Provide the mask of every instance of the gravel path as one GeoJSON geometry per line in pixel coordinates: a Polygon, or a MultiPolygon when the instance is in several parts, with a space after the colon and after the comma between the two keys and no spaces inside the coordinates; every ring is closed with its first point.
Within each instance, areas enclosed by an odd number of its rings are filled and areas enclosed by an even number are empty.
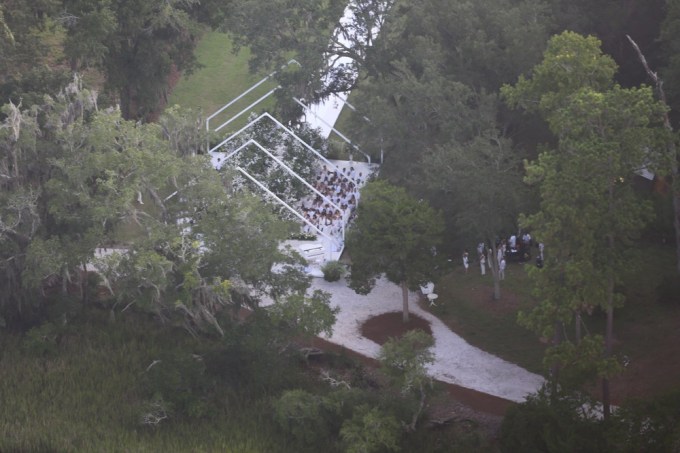
{"type": "MultiPolygon", "coordinates": [[[[472,346],[452,331],[441,321],[418,305],[418,294],[410,293],[410,312],[430,322],[435,342],[434,348],[435,362],[429,368],[432,376],[439,380],[517,402],[525,401],[525,396],[538,390],[544,381],[542,377],[472,346]]],[[[332,294],[332,305],[341,308],[331,337],[323,337],[329,341],[343,346],[369,357],[376,358],[380,349],[380,345],[362,336],[360,331],[362,323],[374,316],[388,312],[401,311],[402,297],[400,287],[384,279],[379,280],[371,293],[366,296],[359,295],[349,288],[344,280],[330,283],[320,278],[314,278],[311,289],[321,289],[332,294]]]]}

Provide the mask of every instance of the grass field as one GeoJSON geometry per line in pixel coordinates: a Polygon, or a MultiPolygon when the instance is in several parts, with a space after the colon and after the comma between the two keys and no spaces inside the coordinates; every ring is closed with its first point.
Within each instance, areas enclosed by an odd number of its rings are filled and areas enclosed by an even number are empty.
{"type": "MultiPolygon", "coordinates": [[[[184,74],[174,88],[168,100],[168,105],[172,106],[176,104],[186,108],[200,109],[206,117],[239,95],[266,75],[253,75],[249,73],[248,64],[250,53],[247,48],[242,48],[238,54],[234,54],[232,50],[232,44],[227,34],[216,32],[206,31],[196,49],[197,60],[202,67],[191,74],[184,74]]],[[[243,99],[232,106],[226,111],[211,121],[211,126],[216,126],[227,120],[229,116],[234,115],[276,86],[272,80],[264,83],[243,99]]],[[[270,97],[252,109],[256,111],[271,108],[274,104],[274,97],[270,97]]],[[[234,123],[240,125],[245,124],[242,117],[240,122],[234,123]]]]}
{"type": "MultiPolygon", "coordinates": [[[[256,350],[234,344],[239,334],[232,330],[227,331],[228,340],[193,337],[181,329],[161,326],[158,321],[132,310],[112,318],[107,310],[89,308],[70,318],[68,324],[57,320],[22,334],[0,331],[0,452],[72,452],[88,451],[273,453],[278,452],[321,452],[320,441],[326,453],[346,451],[334,427],[328,436],[311,443],[298,441],[276,423],[273,404],[285,389],[302,389],[322,395],[332,389],[298,360],[286,358],[277,350],[262,351],[261,335],[251,331],[256,350]],[[155,407],[156,401],[161,401],[168,417],[155,426],[142,423],[142,417],[155,407]]],[[[402,451],[449,452],[454,444],[466,451],[494,451],[473,426],[454,425],[434,431],[426,428],[410,434],[403,433],[400,443],[402,451]]],[[[362,398],[343,402],[348,408],[367,403],[399,408],[400,418],[410,418],[408,407],[388,392],[359,390],[362,398]]],[[[336,367],[363,382],[361,366],[344,355],[329,356],[325,366],[336,367]]],[[[325,411],[319,417],[330,417],[325,411]]]]}
{"type": "Polygon", "coordinates": [[[225,400],[228,404],[216,405],[210,416],[190,419],[171,417],[156,428],[140,425],[140,418],[145,404],[151,397],[143,384],[149,365],[157,358],[199,352],[205,346],[185,333],[159,328],[158,324],[124,316],[114,322],[103,312],[88,312],[87,321],[74,323],[70,328],[59,327],[58,341],[44,340],[52,335],[19,336],[0,333],[0,402],[0,451],[170,451],[209,451],[242,452],[287,451],[285,441],[271,429],[270,410],[266,399],[254,400],[240,397],[235,389],[223,388],[210,392],[214,398],[225,400]]]}
{"type": "Polygon", "coordinates": [[[463,273],[462,268],[456,268],[438,282],[435,291],[439,296],[438,304],[430,310],[470,343],[482,349],[537,373],[542,372],[542,360],[544,345],[539,342],[535,335],[517,324],[516,319],[518,310],[531,304],[528,277],[521,264],[511,264],[506,271],[506,279],[502,284],[502,301],[492,301],[493,287],[490,275],[482,276],[473,262],[468,274],[463,273]]]}

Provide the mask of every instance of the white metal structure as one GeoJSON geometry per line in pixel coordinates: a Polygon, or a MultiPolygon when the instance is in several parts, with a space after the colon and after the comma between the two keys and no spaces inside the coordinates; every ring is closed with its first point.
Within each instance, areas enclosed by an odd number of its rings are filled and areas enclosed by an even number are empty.
{"type": "MultiPolygon", "coordinates": [[[[300,143],[329,167],[339,172],[339,168],[296,134],[266,111],[210,149],[209,141],[206,147],[207,151],[212,157],[213,164],[217,169],[224,165],[229,159],[248,146],[255,146],[289,173],[302,182],[316,194],[321,196],[324,200],[342,213],[341,239],[333,238],[323,232],[292,207],[269,190],[264,182],[258,180],[241,167],[236,167],[240,172],[283,206],[292,212],[306,224],[331,243],[324,245],[326,259],[337,259],[344,246],[345,224],[349,219],[349,215],[335,203],[322,194],[270,151],[256,141],[251,139],[236,149],[225,153],[220,150],[238,136],[261,120],[270,120],[280,129],[300,143]]],[[[328,138],[331,131],[348,144],[351,148],[364,156],[369,164],[366,171],[366,177],[361,181],[352,174],[347,174],[357,187],[363,184],[368,176],[371,162],[371,156],[334,127],[343,105],[348,105],[352,110],[356,110],[346,102],[348,93],[342,93],[314,106],[308,106],[301,99],[293,98],[311,117],[306,120],[312,127],[318,129],[323,137],[328,138]]],[[[277,86],[255,100],[215,128],[211,128],[211,121],[273,77],[276,71],[263,78],[241,94],[209,116],[206,120],[206,131],[209,135],[214,132],[218,132],[271,96],[281,87],[277,86]]],[[[356,0],[350,0],[340,21],[340,25],[334,32],[334,39],[344,46],[350,45],[350,40],[343,30],[349,29],[356,21],[353,10],[359,6],[356,0]]],[[[355,37],[367,44],[370,36],[376,37],[386,12],[394,1],[385,0],[377,21],[371,28],[370,32],[362,31],[355,37]]],[[[327,60],[334,67],[347,63],[337,55],[330,55],[327,60]]],[[[320,246],[312,245],[302,250],[303,255],[318,254],[320,246]]],[[[292,64],[300,65],[297,61],[291,60],[280,68],[282,70],[292,64]]],[[[353,158],[350,153],[350,163],[353,158]]],[[[361,26],[354,31],[361,30],[361,26]]]]}

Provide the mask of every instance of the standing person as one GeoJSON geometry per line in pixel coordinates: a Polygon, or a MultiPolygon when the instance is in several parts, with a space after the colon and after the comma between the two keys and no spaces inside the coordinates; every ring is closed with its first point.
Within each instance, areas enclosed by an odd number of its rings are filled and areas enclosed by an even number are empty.
{"type": "Polygon", "coordinates": [[[469,266],[469,257],[468,252],[469,251],[465,250],[462,256],[464,269],[465,269],[465,273],[467,274],[469,266]]]}
{"type": "Polygon", "coordinates": [[[499,274],[500,280],[504,280],[505,276],[505,273],[506,263],[505,259],[502,259],[499,266],[499,274]]]}
{"type": "Polygon", "coordinates": [[[480,242],[477,247],[478,255],[479,259],[480,257],[480,260],[484,253],[484,249],[485,247],[484,242],[480,242]]]}
{"type": "Polygon", "coordinates": [[[544,244],[543,242],[539,242],[538,246],[539,250],[539,252],[541,260],[542,262],[544,259],[544,244]]]}
{"type": "Polygon", "coordinates": [[[486,262],[486,259],[484,255],[480,255],[480,261],[481,275],[485,275],[486,270],[485,266],[486,262]]]}

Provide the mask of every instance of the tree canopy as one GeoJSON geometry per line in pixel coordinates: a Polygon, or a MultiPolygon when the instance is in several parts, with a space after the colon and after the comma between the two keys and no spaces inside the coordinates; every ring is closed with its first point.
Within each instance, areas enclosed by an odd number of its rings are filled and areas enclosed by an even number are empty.
{"type": "MultiPolygon", "coordinates": [[[[133,304],[164,317],[179,318],[190,330],[209,322],[220,330],[214,317],[225,305],[255,304],[262,293],[279,298],[306,290],[307,279],[295,265],[296,259],[277,250],[280,241],[287,237],[291,229],[256,197],[246,191],[228,194],[222,179],[204,155],[182,156],[158,124],[140,124],[122,119],[118,111],[97,111],[95,94],[82,88],[77,80],[58,96],[46,99],[46,104],[23,110],[12,104],[5,106],[6,117],[1,133],[3,187],[0,220],[3,291],[0,301],[1,315],[8,322],[32,318],[31,306],[40,312],[47,288],[62,283],[65,292],[71,282],[80,284],[83,299],[87,294],[84,268],[93,264],[119,304],[133,304]],[[123,248],[121,252],[97,258],[94,251],[114,243],[123,248]],[[279,274],[271,271],[276,262],[287,264],[279,274]]],[[[203,143],[203,137],[197,135],[195,147],[203,143]]]]}
{"type": "Polygon", "coordinates": [[[375,282],[375,278],[384,273],[389,280],[401,286],[403,295],[403,318],[405,323],[409,320],[408,301],[408,289],[416,289],[422,284],[434,279],[436,264],[436,247],[441,243],[444,226],[440,214],[422,200],[418,200],[408,194],[404,189],[390,184],[385,181],[377,180],[367,184],[362,191],[356,221],[349,233],[347,243],[352,259],[350,286],[356,291],[363,294],[369,293],[375,282]]]}
{"type": "Polygon", "coordinates": [[[633,265],[628,255],[628,248],[654,214],[649,205],[633,188],[634,173],[654,160],[659,141],[660,120],[664,107],[655,100],[649,87],[624,89],[612,81],[616,66],[608,56],[602,54],[599,41],[593,37],[584,37],[570,31],[552,37],[542,62],[536,66],[530,78],[521,77],[515,86],[504,86],[503,93],[512,105],[519,105],[540,111],[558,138],[557,149],[543,152],[537,161],[529,165],[527,180],[538,185],[541,198],[540,211],[525,218],[522,225],[531,229],[550,249],[545,268],[531,270],[540,304],[522,320],[538,333],[547,337],[555,335],[554,346],[568,355],[553,359],[557,363],[582,363],[600,360],[597,353],[583,353],[593,347],[580,337],[580,315],[598,306],[608,314],[601,361],[595,368],[603,379],[603,400],[606,417],[609,413],[608,378],[616,368],[611,362],[613,334],[613,311],[623,300],[616,290],[622,271],[633,265]],[[577,335],[573,340],[560,337],[561,326],[567,324],[574,315],[577,335]],[[565,347],[571,341],[577,348],[565,347]],[[580,362],[573,354],[582,354],[580,362]]]}

